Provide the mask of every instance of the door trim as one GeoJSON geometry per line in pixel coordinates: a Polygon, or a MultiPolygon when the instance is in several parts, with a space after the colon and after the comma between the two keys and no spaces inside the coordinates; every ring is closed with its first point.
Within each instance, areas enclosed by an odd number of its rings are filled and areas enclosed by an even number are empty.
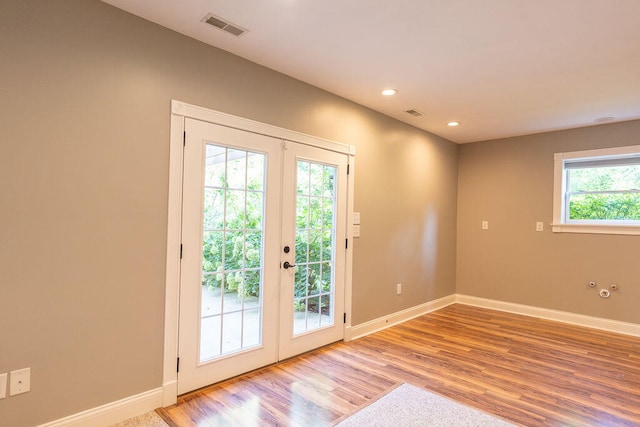
{"type": "Polygon", "coordinates": [[[346,317],[345,330],[351,327],[353,232],[352,228],[354,201],[353,193],[355,153],[355,146],[315,137],[294,131],[185,103],[180,101],[172,100],[171,105],[169,160],[169,176],[167,226],[165,297],[164,345],[163,370],[163,396],[162,403],[164,407],[177,403],[178,392],[177,373],[180,270],[180,252],[182,211],[183,138],[186,118],[191,118],[250,132],[334,151],[348,155],[350,169],[347,186],[347,238],[350,243],[346,251],[345,270],[345,307],[346,317]]]}

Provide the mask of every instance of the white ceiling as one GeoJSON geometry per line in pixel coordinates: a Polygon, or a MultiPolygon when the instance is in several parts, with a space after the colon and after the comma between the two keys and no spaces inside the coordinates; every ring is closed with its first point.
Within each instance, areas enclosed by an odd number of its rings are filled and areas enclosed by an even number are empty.
{"type": "Polygon", "coordinates": [[[613,121],[640,119],[640,0],[221,0],[103,0],[108,3],[166,27],[288,75],[455,142],[461,143],[593,125],[598,118],[614,117],[613,121]],[[200,21],[210,12],[248,30],[242,37],[236,37],[200,21]],[[395,97],[382,97],[379,92],[386,87],[399,89],[395,97]],[[412,108],[425,114],[416,118],[403,112],[412,108]],[[452,129],[445,124],[451,120],[460,120],[461,126],[452,129]]]}

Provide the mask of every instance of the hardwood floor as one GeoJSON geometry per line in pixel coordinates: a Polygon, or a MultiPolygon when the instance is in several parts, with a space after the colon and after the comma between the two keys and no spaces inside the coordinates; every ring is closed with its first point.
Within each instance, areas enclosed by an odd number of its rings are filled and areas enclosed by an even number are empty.
{"type": "Polygon", "coordinates": [[[457,304],[348,343],[340,342],[288,360],[180,397],[177,405],[158,410],[161,417],[172,426],[264,425],[321,426],[329,425],[343,415],[352,413],[398,383],[410,383],[521,425],[534,426],[640,426],[640,338],[611,333],[528,317],[457,304]]]}

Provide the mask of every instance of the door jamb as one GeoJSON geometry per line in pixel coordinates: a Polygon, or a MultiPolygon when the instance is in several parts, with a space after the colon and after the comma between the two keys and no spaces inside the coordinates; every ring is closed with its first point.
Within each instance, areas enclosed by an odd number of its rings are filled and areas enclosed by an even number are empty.
{"type": "Polygon", "coordinates": [[[177,371],[180,271],[180,257],[182,205],[183,143],[186,118],[191,118],[294,142],[339,152],[347,155],[350,168],[347,186],[347,234],[348,244],[345,263],[345,305],[346,321],[344,326],[345,332],[344,337],[348,339],[346,331],[351,329],[352,273],[353,235],[352,231],[354,199],[353,195],[355,147],[263,123],[192,105],[179,101],[171,100],[171,120],[169,156],[169,187],[168,196],[165,301],[163,374],[163,407],[177,403],[178,377],[177,371]]]}

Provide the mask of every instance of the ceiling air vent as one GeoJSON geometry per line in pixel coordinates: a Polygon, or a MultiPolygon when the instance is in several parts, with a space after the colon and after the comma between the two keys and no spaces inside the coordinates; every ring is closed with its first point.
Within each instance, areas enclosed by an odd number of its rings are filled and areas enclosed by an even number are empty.
{"type": "Polygon", "coordinates": [[[224,31],[237,36],[241,36],[248,31],[230,22],[223,19],[212,14],[209,14],[203,18],[202,22],[206,23],[224,31]]]}
{"type": "Polygon", "coordinates": [[[423,113],[417,110],[413,109],[408,109],[410,110],[406,110],[405,112],[411,115],[418,117],[423,115],[423,113]]]}

